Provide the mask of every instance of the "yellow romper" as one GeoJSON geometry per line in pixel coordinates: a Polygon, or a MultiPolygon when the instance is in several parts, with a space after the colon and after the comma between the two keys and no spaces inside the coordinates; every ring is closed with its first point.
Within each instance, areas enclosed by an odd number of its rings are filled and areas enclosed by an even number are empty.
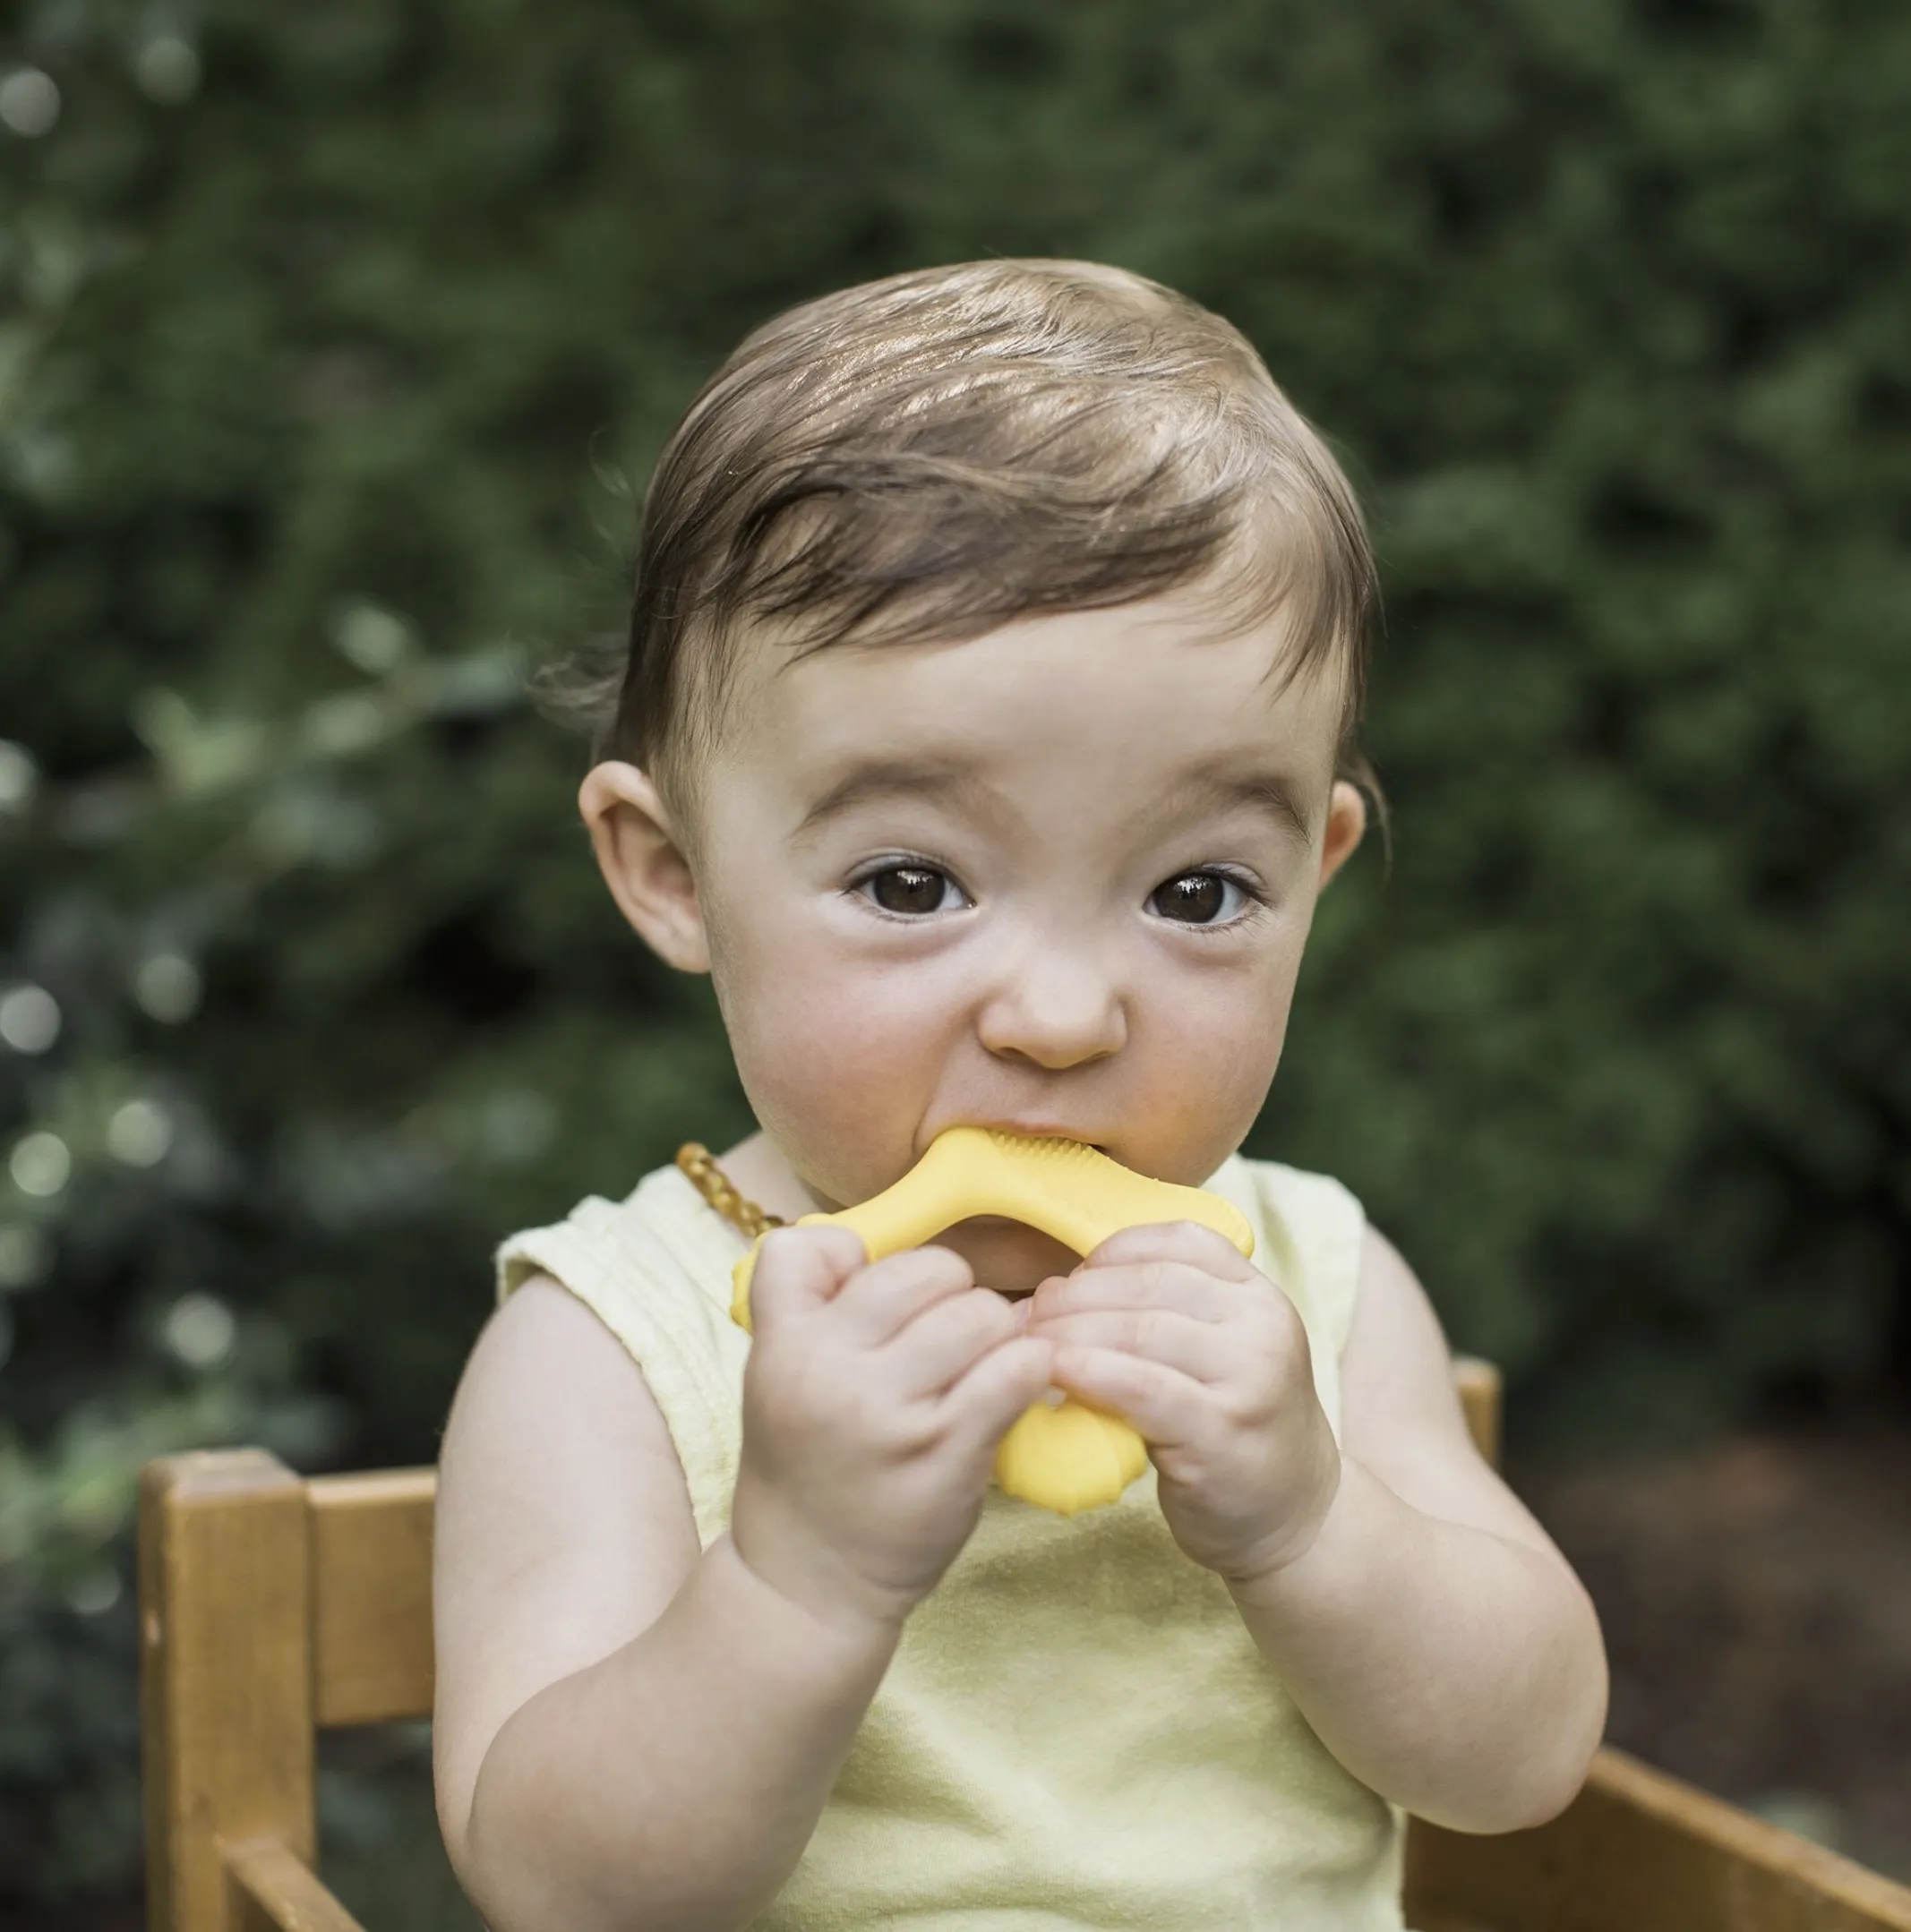
{"type": "MultiPolygon", "coordinates": [[[[801,1861],[757,1925],[764,1932],[1401,1932],[1401,1815],[1344,1770],[1315,1737],[1247,1635],[1223,1583],[1180,1552],[1160,1515],[1152,1466],[1117,1504],[1067,1520],[990,1491],[976,1531],[930,1597],[914,1611],[801,1861]]],[[[649,1174],[623,1203],[587,1197],[561,1224],[513,1235],[498,1252],[500,1299],[533,1272],[547,1272],[593,1309],[636,1359],[667,1423],[688,1481],[698,1537],[706,1548],[725,1532],[740,1451],[741,1379],[750,1339],[728,1316],[732,1268],[747,1244],[673,1167],[649,1174]]],[[[1247,1213],[1256,1236],[1255,1262],[1290,1295],[1307,1326],[1320,1400],[1339,1431],[1339,1357],[1351,1315],[1365,1219],[1358,1201],[1334,1180],[1233,1156],[1207,1184],[1247,1213]]]]}

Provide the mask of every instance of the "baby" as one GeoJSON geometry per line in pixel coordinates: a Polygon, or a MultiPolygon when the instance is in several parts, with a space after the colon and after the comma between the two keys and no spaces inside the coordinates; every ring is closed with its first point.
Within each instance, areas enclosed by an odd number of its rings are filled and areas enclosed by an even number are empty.
{"type": "Polygon", "coordinates": [[[599,865],[624,917],[671,966],[710,976],[758,1133],[720,1157],[705,1194],[675,1167],[503,1245],[500,1306],[469,1362],[444,1438],[437,1532],[437,1795],[451,1861],[493,1932],[807,1928],[1399,1928],[1403,1813],[1487,1833],[1543,1821],[1578,1789],[1604,1723],[1606,1665],[1590,1603],[1550,1541],[1469,1445],[1443,1336],[1418,1279],[1339,1184],[1237,1153],[1270,1090],[1316,898],[1362,838],[1373,782],[1357,747],[1372,566],[1358,505],[1333,459],[1231,327],[1152,282],[1086,263],[994,261],[902,276],[803,305],[751,335],[691,405],[647,498],[628,664],[580,799],[599,865]],[[1254,1228],[1254,1260],[1192,1222],[1128,1228],[1081,1260],[1032,1228],[986,1216],[874,1264],[841,1227],[774,1232],[755,1269],[753,1339],[728,1314],[751,1203],[787,1219],[878,1193],[958,1124],[1087,1141],[1138,1173],[1221,1193],[1254,1228]],[[1017,1415],[1054,1389],[1129,1420],[1152,1463],[1118,1503],[1066,1520],[990,1488],[994,1448],[1017,1415]]]}

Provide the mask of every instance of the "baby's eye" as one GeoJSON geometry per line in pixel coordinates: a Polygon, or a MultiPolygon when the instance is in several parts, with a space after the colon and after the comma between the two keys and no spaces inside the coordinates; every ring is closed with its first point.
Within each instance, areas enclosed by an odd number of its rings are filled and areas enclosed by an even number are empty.
{"type": "Polygon", "coordinates": [[[915,863],[888,866],[857,881],[857,888],[883,911],[900,916],[926,915],[965,906],[967,900],[947,874],[936,868],[915,863]]]}
{"type": "Polygon", "coordinates": [[[1156,888],[1147,903],[1161,917],[1176,922],[1199,926],[1229,924],[1259,898],[1243,882],[1225,873],[1204,869],[1183,874],[1156,888]]]}

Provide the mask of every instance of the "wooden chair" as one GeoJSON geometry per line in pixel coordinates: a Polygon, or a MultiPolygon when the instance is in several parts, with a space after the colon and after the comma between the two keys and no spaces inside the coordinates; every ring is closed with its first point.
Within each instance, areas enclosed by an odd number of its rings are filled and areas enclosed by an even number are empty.
{"type": "MultiPolygon", "coordinates": [[[[139,1525],[149,1925],[159,1932],[360,1932],[315,1873],[314,1739],[317,1730],[429,1714],[433,1698],[431,1557],[434,1474],[427,1469],[304,1480],[256,1449],[165,1458],[144,1471],[139,1525]]],[[[1537,1829],[1484,1839],[1413,1824],[1409,1849],[1408,1921],[1421,1932],[1911,1932],[1911,1892],[1612,1750],[1604,1750],[1580,1797],[1559,1819],[1537,1829]]],[[[1470,1426],[1486,1454],[1497,1454],[1498,1376],[1485,1364],[1461,1363],[1457,1373],[1470,1426]]]]}

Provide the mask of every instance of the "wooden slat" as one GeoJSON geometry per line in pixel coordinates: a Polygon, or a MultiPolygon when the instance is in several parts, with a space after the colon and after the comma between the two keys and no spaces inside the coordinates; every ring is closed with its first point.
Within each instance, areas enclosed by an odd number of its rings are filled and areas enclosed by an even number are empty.
{"type": "Polygon", "coordinates": [[[1535,1829],[1487,1839],[1451,1833],[1417,1822],[1409,1844],[1408,1919],[1423,1932],[1911,1932],[1911,1890],[1609,1748],[1599,1753],[1585,1791],[1559,1818],[1535,1829]]]}
{"type": "Polygon", "coordinates": [[[429,1714],[433,1701],[432,1542],[435,1472],[420,1468],[312,1480],[306,1486],[312,1542],[313,1661],[316,1721],[322,1728],[429,1714]]]}
{"type": "Polygon", "coordinates": [[[151,1932],[238,1932],[221,1859],[221,1842],[270,1835],[309,1861],[314,1847],[313,1733],[308,1625],[308,1543],[304,1483],[269,1453],[249,1449],[181,1455],[150,1464],[142,1475],[139,1524],[142,1732],[151,1932]]]}
{"type": "Polygon", "coordinates": [[[364,1932],[359,1921],[338,1901],[306,1864],[277,1840],[258,1840],[236,1846],[227,1853],[227,1868],[236,1902],[236,1932],[364,1932]]]}
{"type": "Polygon", "coordinates": [[[1499,1370],[1488,1361],[1468,1356],[1457,1356],[1453,1363],[1454,1380],[1470,1433],[1481,1456],[1496,1468],[1500,1461],[1501,1438],[1502,1378],[1499,1370]]]}

